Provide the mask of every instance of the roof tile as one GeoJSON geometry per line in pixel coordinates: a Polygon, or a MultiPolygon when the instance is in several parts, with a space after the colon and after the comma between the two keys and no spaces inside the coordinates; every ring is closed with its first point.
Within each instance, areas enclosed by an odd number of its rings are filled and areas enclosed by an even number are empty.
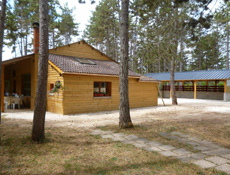
{"type": "MultiPolygon", "coordinates": [[[[67,73],[77,73],[94,74],[113,75],[119,76],[119,64],[114,61],[109,61],[95,60],[84,58],[79,58],[82,59],[89,60],[95,64],[84,64],[79,62],[76,57],[67,56],[50,54],[49,56],[49,60],[53,63],[64,72],[67,73]]],[[[129,76],[141,77],[140,76],[140,75],[136,73],[129,70],[129,76]]]]}
{"type": "MultiPolygon", "coordinates": [[[[180,72],[175,72],[175,80],[219,80],[230,79],[230,70],[204,70],[200,71],[196,71],[180,72]]],[[[162,73],[149,73],[145,75],[147,76],[158,80],[162,80],[169,81],[170,79],[170,74],[169,72],[166,72],[162,73]]]]}

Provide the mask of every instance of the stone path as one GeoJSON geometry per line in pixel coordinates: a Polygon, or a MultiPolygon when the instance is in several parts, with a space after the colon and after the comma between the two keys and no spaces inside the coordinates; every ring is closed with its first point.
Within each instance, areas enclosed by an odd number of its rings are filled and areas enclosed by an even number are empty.
{"type": "Polygon", "coordinates": [[[159,142],[153,141],[138,137],[134,135],[125,135],[122,133],[114,133],[111,131],[103,131],[98,129],[92,131],[91,135],[100,135],[104,139],[111,139],[115,141],[119,141],[125,144],[129,144],[133,145],[138,148],[143,149],[150,152],[152,151],[157,152],[162,155],[168,157],[172,157],[181,160],[182,162],[191,163],[195,164],[203,168],[214,168],[224,172],[230,174],[230,150],[210,142],[193,137],[178,132],[164,133],[159,134],[166,138],[175,140],[181,143],[187,144],[191,145],[193,149],[198,151],[196,154],[183,148],[177,148],[173,146],[169,145],[162,144],[159,142]]]}

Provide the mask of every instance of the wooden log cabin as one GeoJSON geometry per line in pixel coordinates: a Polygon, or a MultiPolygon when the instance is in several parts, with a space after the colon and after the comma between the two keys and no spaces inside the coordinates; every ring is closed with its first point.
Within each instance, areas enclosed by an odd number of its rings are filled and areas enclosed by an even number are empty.
{"type": "MultiPolygon", "coordinates": [[[[49,50],[48,80],[47,89],[47,111],[62,114],[70,114],[91,112],[102,111],[115,110],[119,108],[119,64],[101,52],[82,40],[82,41],[53,49],[49,50]]],[[[4,93],[7,94],[17,93],[19,96],[24,95],[23,102],[23,106],[32,109],[34,109],[38,72],[39,47],[38,24],[35,22],[34,29],[34,54],[3,61],[2,72],[2,111],[4,111],[4,93]]],[[[159,81],[138,74],[129,70],[129,89],[130,107],[134,108],[152,106],[156,106],[158,97],[158,87],[159,81]]]]}

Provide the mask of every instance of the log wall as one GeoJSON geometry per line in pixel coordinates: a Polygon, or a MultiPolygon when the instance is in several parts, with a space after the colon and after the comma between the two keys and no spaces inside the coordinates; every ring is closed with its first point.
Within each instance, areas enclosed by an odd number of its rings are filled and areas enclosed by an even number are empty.
{"type": "MultiPolygon", "coordinates": [[[[102,111],[106,111],[119,109],[119,81],[118,77],[108,77],[90,76],[68,75],[64,75],[64,81],[65,87],[64,91],[63,104],[64,107],[63,114],[68,114],[81,113],[102,111]],[[106,82],[112,82],[111,97],[93,97],[93,86],[95,81],[106,82]]],[[[158,83],[143,83],[137,82],[137,79],[129,78],[129,87],[130,107],[133,108],[148,106],[157,106],[157,93],[158,95],[157,87],[158,83]]]]}
{"type": "Polygon", "coordinates": [[[47,111],[53,112],[56,113],[63,114],[63,92],[65,92],[61,89],[60,88],[59,92],[53,93],[50,91],[51,84],[55,85],[56,80],[57,81],[60,81],[63,87],[65,87],[64,84],[63,77],[50,65],[49,64],[48,70],[48,74],[47,91],[47,111]]]}
{"type": "Polygon", "coordinates": [[[107,60],[111,61],[112,60],[105,55],[95,49],[89,45],[82,41],[77,43],[76,43],[60,47],[59,47],[55,49],[51,49],[49,52],[50,54],[54,54],[61,55],[77,57],[82,58],[87,58],[99,60],[107,60]]]}

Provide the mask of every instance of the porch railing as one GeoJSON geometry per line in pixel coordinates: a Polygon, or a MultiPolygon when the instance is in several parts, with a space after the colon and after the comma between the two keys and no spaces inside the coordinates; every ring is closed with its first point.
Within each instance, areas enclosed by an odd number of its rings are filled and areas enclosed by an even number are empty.
{"type": "MultiPolygon", "coordinates": [[[[204,92],[224,92],[224,86],[197,86],[196,89],[197,87],[197,91],[204,92]]],[[[178,91],[194,91],[194,86],[186,86],[178,85],[180,86],[175,86],[177,92],[178,91]]],[[[163,91],[170,91],[170,85],[163,85],[161,89],[163,91]]]]}

